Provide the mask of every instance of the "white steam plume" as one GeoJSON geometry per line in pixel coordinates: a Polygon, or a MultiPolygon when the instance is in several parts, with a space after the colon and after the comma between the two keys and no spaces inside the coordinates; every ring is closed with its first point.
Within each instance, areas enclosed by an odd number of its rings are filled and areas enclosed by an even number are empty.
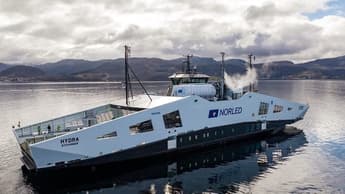
{"type": "Polygon", "coordinates": [[[264,77],[269,78],[271,77],[272,71],[271,67],[275,65],[271,62],[265,62],[262,67],[261,72],[262,73],[264,77]]]}
{"type": "Polygon", "coordinates": [[[224,72],[225,73],[224,78],[225,76],[225,83],[230,89],[234,90],[242,88],[251,84],[249,83],[256,83],[257,81],[257,74],[255,68],[251,68],[247,67],[246,73],[244,75],[238,74],[233,75],[231,76],[224,72]]]}

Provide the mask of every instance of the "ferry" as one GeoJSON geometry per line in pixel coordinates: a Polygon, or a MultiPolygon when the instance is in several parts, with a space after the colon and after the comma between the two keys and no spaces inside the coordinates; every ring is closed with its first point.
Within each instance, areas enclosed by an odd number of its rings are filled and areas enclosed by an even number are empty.
{"type": "MultiPolygon", "coordinates": [[[[12,128],[22,153],[21,160],[29,171],[37,172],[50,170],[87,167],[139,159],[188,150],[198,147],[255,137],[262,135],[269,135],[283,129],[288,125],[303,119],[309,107],[307,104],[302,104],[263,94],[257,92],[253,83],[246,87],[236,91],[229,88],[224,82],[224,53],[222,53],[222,74],[219,79],[210,83],[210,76],[198,72],[190,66],[190,56],[187,56],[187,60],[183,70],[170,76],[171,84],[165,96],[149,94],[130,66],[129,59],[130,48],[125,45],[125,82],[126,98],[124,104],[108,104],[23,127],[12,128]],[[145,95],[132,96],[131,83],[131,74],[144,89],[145,95]]],[[[253,68],[251,62],[252,55],[250,55],[249,66],[253,68]]]]}

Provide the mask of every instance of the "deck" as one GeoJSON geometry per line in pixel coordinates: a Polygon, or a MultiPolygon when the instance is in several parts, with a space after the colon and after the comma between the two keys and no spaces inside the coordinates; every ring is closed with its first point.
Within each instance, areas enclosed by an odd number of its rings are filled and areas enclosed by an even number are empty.
{"type": "Polygon", "coordinates": [[[118,105],[108,104],[72,114],[46,121],[27,126],[20,128],[14,129],[15,135],[21,147],[24,151],[28,151],[28,145],[36,143],[44,140],[63,135],[72,131],[75,131],[101,123],[106,122],[144,109],[139,108],[129,107],[118,105]]]}

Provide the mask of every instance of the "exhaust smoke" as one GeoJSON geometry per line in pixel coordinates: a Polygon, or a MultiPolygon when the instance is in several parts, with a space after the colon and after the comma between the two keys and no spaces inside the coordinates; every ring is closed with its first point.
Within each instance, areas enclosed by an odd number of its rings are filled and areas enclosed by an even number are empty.
{"type": "Polygon", "coordinates": [[[257,82],[257,74],[255,68],[251,68],[247,67],[245,75],[237,74],[231,76],[224,72],[224,77],[226,86],[233,90],[237,90],[245,87],[250,85],[251,83],[254,84],[257,82]]]}

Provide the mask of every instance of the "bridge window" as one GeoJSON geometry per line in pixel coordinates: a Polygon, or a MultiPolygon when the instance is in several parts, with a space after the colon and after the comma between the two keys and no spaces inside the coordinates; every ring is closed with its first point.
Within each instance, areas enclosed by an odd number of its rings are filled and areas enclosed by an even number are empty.
{"type": "Polygon", "coordinates": [[[262,115],[269,113],[268,112],[268,110],[269,104],[264,102],[261,102],[260,105],[259,109],[259,113],[257,114],[262,115]]]}
{"type": "Polygon", "coordinates": [[[207,83],[208,79],[209,78],[191,78],[191,83],[207,83]]]}
{"type": "Polygon", "coordinates": [[[174,111],[163,115],[164,125],[165,123],[165,128],[169,129],[170,128],[182,127],[182,124],[179,111],[177,110],[178,111],[174,111]]]}
{"type": "Polygon", "coordinates": [[[208,82],[208,78],[207,77],[203,78],[204,77],[199,78],[191,77],[185,77],[181,78],[172,78],[171,80],[173,85],[185,84],[192,83],[206,83],[208,82]]]}
{"type": "Polygon", "coordinates": [[[131,126],[130,127],[131,134],[142,133],[146,132],[153,131],[153,127],[152,122],[151,120],[146,120],[148,121],[141,122],[131,126]]]}
{"type": "Polygon", "coordinates": [[[117,132],[115,131],[113,131],[113,132],[105,134],[101,136],[97,137],[97,139],[105,139],[112,138],[117,136],[117,132]]]}
{"type": "Polygon", "coordinates": [[[283,106],[278,105],[274,105],[274,108],[273,113],[277,113],[283,111],[283,106]]]}
{"type": "Polygon", "coordinates": [[[173,84],[174,85],[178,85],[181,79],[171,79],[171,80],[173,84]]]}

